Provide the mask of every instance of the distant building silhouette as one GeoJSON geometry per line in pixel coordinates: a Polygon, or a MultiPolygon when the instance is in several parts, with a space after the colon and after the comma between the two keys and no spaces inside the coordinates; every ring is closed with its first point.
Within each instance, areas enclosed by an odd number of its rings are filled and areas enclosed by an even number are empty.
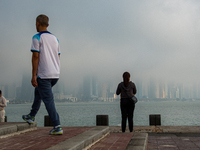
{"type": "Polygon", "coordinates": [[[96,77],[95,76],[91,77],[92,76],[86,76],[85,78],[84,76],[83,83],[83,88],[82,92],[83,90],[82,96],[82,100],[87,101],[91,100],[98,97],[98,82],[96,77]]]}
{"type": "Polygon", "coordinates": [[[24,74],[22,78],[22,83],[20,95],[19,99],[27,101],[33,101],[33,95],[34,89],[31,84],[31,76],[24,74]]]}

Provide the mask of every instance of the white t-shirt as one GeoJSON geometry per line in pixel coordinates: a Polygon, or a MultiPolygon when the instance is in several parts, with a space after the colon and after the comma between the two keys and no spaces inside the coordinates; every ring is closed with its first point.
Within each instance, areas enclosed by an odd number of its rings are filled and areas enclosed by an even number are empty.
{"type": "Polygon", "coordinates": [[[6,99],[2,96],[0,98],[0,111],[4,110],[4,109],[7,105],[6,99]]]}
{"type": "Polygon", "coordinates": [[[39,61],[37,73],[37,76],[41,78],[42,79],[50,79],[59,78],[60,70],[60,61],[59,57],[60,53],[59,42],[57,38],[54,35],[47,31],[43,31],[33,36],[32,41],[31,51],[34,52],[39,52],[39,61]]]}

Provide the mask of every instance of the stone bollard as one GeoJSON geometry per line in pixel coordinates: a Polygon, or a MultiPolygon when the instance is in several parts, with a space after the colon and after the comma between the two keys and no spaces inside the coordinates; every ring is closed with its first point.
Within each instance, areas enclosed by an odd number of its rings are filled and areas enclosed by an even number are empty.
{"type": "Polygon", "coordinates": [[[53,126],[53,125],[52,121],[51,121],[49,116],[47,115],[45,116],[44,117],[44,126],[53,126]]]}
{"type": "Polygon", "coordinates": [[[160,126],[161,124],[161,115],[159,114],[153,114],[149,115],[149,125],[152,126],[160,126]]]}
{"type": "Polygon", "coordinates": [[[108,115],[96,115],[96,126],[109,126],[109,119],[108,115]]]}
{"type": "Polygon", "coordinates": [[[4,122],[7,122],[7,116],[4,117],[4,122]]]}

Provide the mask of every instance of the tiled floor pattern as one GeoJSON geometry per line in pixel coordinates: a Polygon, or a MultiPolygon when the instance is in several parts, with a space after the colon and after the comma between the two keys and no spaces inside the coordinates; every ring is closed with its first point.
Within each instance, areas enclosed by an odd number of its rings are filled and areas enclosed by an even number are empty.
{"type": "Polygon", "coordinates": [[[72,128],[64,127],[63,130],[64,134],[62,135],[49,135],[49,131],[53,128],[46,128],[42,127],[44,128],[38,128],[38,129],[34,131],[28,132],[24,134],[17,135],[3,139],[0,139],[0,150],[44,150],[65,140],[77,135],[90,129],[92,129],[89,127],[84,128],[86,127],[81,128],[81,127],[76,128],[76,127],[72,128]]]}
{"type": "Polygon", "coordinates": [[[167,135],[163,136],[149,136],[148,139],[148,150],[200,150],[200,137],[196,137],[182,136],[168,135],[170,136],[167,135]]]}

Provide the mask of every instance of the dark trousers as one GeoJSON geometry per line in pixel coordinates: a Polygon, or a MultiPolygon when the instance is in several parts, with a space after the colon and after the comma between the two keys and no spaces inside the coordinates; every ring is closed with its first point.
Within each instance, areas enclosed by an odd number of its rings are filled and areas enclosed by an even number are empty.
{"type": "Polygon", "coordinates": [[[121,108],[122,122],[121,121],[122,132],[125,132],[126,128],[126,127],[127,117],[128,119],[129,129],[131,133],[133,130],[133,115],[135,107],[135,104],[129,99],[121,99],[120,108],[121,108]]]}
{"type": "Polygon", "coordinates": [[[58,125],[60,125],[60,121],[58,113],[57,113],[55,105],[54,100],[52,89],[53,86],[57,83],[58,79],[42,79],[38,78],[37,80],[38,84],[38,87],[35,88],[35,94],[34,101],[32,105],[32,108],[30,114],[32,116],[36,116],[37,113],[39,109],[41,104],[41,100],[43,100],[44,103],[50,118],[54,125],[54,127],[58,125]]]}

